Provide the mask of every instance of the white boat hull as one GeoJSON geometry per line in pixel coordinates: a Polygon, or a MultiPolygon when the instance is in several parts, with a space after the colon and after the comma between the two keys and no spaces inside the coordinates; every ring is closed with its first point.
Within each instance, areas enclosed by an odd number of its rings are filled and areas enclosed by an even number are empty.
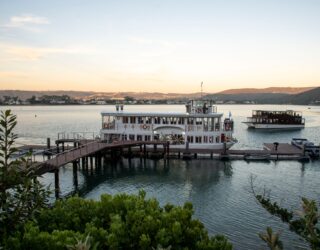
{"type": "MultiPolygon", "coordinates": [[[[215,150],[220,150],[224,149],[224,143],[204,144],[205,143],[197,144],[191,144],[190,142],[189,147],[189,149],[198,149],[215,150]]],[[[170,144],[170,148],[173,148],[186,149],[186,144],[177,144],[179,145],[170,144]]],[[[236,142],[226,142],[226,149],[228,149],[232,147],[235,143],[236,142]]],[[[150,146],[148,147],[152,147],[154,146],[150,146]]]]}
{"type": "Polygon", "coordinates": [[[247,128],[264,129],[301,129],[305,127],[304,124],[261,124],[245,122],[245,124],[249,127],[247,128]]]}

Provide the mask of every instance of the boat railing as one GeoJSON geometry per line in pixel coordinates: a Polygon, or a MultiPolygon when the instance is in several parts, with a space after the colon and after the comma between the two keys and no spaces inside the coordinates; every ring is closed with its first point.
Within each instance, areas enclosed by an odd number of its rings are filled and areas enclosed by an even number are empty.
{"type": "Polygon", "coordinates": [[[57,136],[58,140],[90,140],[95,139],[98,134],[97,134],[94,132],[59,132],[57,136]]]}

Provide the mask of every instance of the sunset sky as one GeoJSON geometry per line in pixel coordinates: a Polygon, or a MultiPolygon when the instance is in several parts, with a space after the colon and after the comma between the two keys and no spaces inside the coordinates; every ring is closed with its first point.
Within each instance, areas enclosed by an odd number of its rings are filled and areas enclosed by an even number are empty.
{"type": "Polygon", "coordinates": [[[200,91],[200,82],[204,82],[204,92],[214,92],[231,88],[287,86],[297,87],[320,86],[320,0],[200,0],[196,1],[180,0],[126,0],[109,1],[95,0],[57,0],[53,1],[33,0],[1,0],[0,5],[0,89],[41,90],[63,90],[120,91],[141,91],[176,92],[187,93],[200,91]]]}

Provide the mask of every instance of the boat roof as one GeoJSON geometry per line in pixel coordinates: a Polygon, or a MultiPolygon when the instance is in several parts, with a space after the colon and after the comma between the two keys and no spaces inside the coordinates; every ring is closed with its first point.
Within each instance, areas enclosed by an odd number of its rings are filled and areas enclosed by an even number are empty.
{"type": "Polygon", "coordinates": [[[201,117],[199,118],[208,117],[219,117],[223,116],[223,113],[209,113],[205,114],[201,113],[196,113],[176,112],[137,112],[117,111],[104,111],[100,113],[102,114],[100,115],[105,116],[110,115],[115,116],[145,116],[158,117],[156,116],[165,117],[201,117]]]}
{"type": "Polygon", "coordinates": [[[289,110],[253,110],[251,111],[255,112],[253,111],[258,112],[256,111],[261,112],[271,112],[269,113],[279,112],[283,113],[288,112],[292,112],[301,113],[301,111],[289,110]]]}

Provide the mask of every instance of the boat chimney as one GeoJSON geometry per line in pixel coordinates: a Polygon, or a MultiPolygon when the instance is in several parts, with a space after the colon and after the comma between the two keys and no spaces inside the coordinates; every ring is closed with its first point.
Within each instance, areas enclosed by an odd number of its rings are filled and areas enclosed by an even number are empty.
{"type": "Polygon", "coordinates": [[[186,111],[187,113],[191,113],[191,106],[190,102],[186,104],[186,111]]]}

